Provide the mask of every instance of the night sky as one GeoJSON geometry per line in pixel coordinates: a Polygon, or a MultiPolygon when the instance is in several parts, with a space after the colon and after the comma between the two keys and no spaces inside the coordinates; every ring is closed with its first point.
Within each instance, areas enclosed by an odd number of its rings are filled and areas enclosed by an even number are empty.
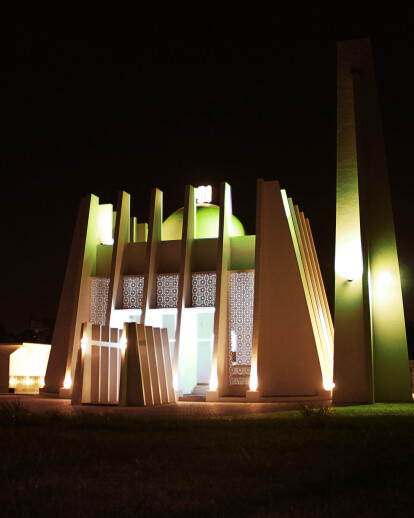
{"type": "Polygon", "coordinates": [[[403,283],[407,323],[414,323],[412,203],[413,199],[412,162],[414,108],[413,91],[414,9],[280,9],[265,1],[245,7],[229,3],[196,3],[189,9],[172,2],[132,10],[120,7],[94,9],[61,1],[51,8],[38,3],[30,10],[22,6],[1,14],[1,154],[2,230],[0,323],[11,333],[28,328],[31,318],[55,317],[80,198],[94,192],[102,203],[115,203],[119,189],[132,194],[132,215],[147,222],[151,187],[163,189],[165,217],[183,204],[185,185],[213,184],[217,203],[219,182],[226,181],[232,186],[234,214],[244,223],[247,233],[255,233],[256,179],[278,180],[310,219],[332,310],[333,306],[336,148],[336,41],[369,36],[372,42],[377,75],[403,283]]]}

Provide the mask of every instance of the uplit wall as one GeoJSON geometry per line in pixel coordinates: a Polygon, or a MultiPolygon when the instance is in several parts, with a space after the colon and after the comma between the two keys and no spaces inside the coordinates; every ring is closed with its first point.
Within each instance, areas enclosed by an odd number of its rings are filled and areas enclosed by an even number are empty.
{"type": "Polygon", "coordinates": [[[51,346],[46,344],[35,344],[25,343],[10,355],[9,382],[9,387],[14,389],[15,393],[38,393],[40,388],[44,387],[44,380],[47,364],[49,357],[51,346]]]}

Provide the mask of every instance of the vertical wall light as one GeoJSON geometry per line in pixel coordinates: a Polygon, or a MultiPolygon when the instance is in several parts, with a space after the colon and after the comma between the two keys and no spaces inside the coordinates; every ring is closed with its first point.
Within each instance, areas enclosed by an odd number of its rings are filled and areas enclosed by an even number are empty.
{"type": "Polygon", "coordinates": [[[70,373],[68,372],[65,377],[63,386],[65,390],[66,389],[70,389],[72,386],[72,379],[70,373]]]}

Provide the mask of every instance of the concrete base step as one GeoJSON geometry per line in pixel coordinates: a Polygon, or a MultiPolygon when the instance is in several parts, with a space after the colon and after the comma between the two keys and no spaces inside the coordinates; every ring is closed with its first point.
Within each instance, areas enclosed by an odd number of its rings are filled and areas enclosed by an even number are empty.
{"type": "Polygon", "coordinates": [[[179,401],[196,402],[206,402],[206,397],[189,395],[184,395],[179,397],[179,401]]]}
{"type": "Polygon", "coordinates": [[[199,396],[204,397],[206,396],[206,392],[209,388],[209,385],[206,383],[198,383],[193,389],[191,393],[192,396],[199,396]]]}

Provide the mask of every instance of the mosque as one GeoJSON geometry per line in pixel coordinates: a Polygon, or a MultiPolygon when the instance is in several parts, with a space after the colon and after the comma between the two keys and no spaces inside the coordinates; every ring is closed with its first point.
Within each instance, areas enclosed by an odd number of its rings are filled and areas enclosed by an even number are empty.
{"type": "Polygon", "coordinates": [[[276,181],[257,180],[255,235],[245,235],[243,225],[232,212],[231,187],[223,181],[217,194],[208,186],[185,186],[183,206],[164,219],[162,191],[152,189],[148,222],[140,223],[130,212],[130,194],[120,191],[116,206],[101,203],[93,194],[81,199],[42,390],[71,398],[73,404],[88,403],[131,405],[168,404],[184,398],[201,398],[207,401],[283,401],[331,399],[336,402],[412,401],[412,395],[399,267],[376,83],[369,38],[338,43],[337,110],[337,200],[335,254],[335,334],[309,221],[276,181]],[[212,193],[218,204],[212,204],[212,193]]]}
{"type": "Polygon", "coordinates": [[[162,191],[153,188],[149,223],[138,223],[130,214],[130,195],[120,191],[116,211],[111,204],[100,204],[96,196],[90,195],[82,200],[69,259],[45,381],[47,390],[71,396],[75,390],[78,366],[82,375],[80,402],[154,404],[171,401],[181,397],[202,397],[210,401],[233,397],[250,399],[294,397],[330,398],[333,385],[333,327],[309,222],[276,181],[266,182],[259,179],[257,194],[257,235],[245,235],[243,224],[232,213],[231,187],[222,182],[219,205],[212,204],[211,186],[185,187],[184,206],[163,220],[162,191]],[[139,395],[135,390],[137,383],[143,387],[139,395]],[[131,377],[136,381],[121,381],[131,377]]]}

